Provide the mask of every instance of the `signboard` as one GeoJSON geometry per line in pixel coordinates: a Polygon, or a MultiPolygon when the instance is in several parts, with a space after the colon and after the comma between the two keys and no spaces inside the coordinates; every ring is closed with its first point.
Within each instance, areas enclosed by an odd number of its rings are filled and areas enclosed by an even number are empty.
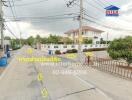
{"type": "Polygon", "coordinates": [[[111,5],[103,9],[106,9],[106,16],[119,16],[119,10],[120,8],[113,5],[111,5]]]}

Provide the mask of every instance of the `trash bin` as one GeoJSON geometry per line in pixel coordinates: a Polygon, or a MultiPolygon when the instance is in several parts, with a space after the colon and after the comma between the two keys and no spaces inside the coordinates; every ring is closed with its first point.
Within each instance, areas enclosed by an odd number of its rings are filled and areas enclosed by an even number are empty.
{"type": "Polygon", "coordinates": [[[5,66],[7,63],[7,57],[1,57],[0,60],[0,66],[5,66]]]}
{"type": "Polygon", "coordinates": [[[10,52],[8,50],[7,54],[7,58],[10,58],[10,52]]]}
{"type": "Polygon", "coordinates": [[[52,54],[52,50],[49,50],[49,53],[47,54],[51,55],[52,54]]]}
{"type": "Polygon", "coordinates": [[[10,56],[9,45],[6,45],[5,48],[5,54],[7,57],[8,59],[10,56]]]}

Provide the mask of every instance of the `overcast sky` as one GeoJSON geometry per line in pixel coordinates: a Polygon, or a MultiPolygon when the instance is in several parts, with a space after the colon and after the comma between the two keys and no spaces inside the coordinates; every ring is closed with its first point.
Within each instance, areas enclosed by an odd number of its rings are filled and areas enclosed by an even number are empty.
{"type": "MultiPolygon", "coordinates": [[[[13,10],[19,20],[17,22],[19,25],[22,35],[23,38],[26,38],[32,35],[32,36],[36,36],[36,34],[38,34],[42,36],[47,36],[50,34],[56,34],[63,35],[64,32],[70,29],[78,28],[79,26],[75,16],[77,16],[77,15],[79,11],[79,0],[76,0],[75,4],[73,5],[69,8],[66,7],[67,2],[72,0],[14,0],[14,3],[15,7],[12,7],[13,10]],[[55,16],[60,14],[62,19],[56,19],[52,17],[51,19],[44,18],[42,17],[53,16],[57,17],[55,16]],[[39,19],[33,20],[32,16],[33,17],[40,17],[39,19]],[[74,17],[72,18],[67,18],[68,17],[74,17]],[[66,18],[62,18],[62,17],[66,17],[66,18]],[[14,11],[15,8],[16,11],[14,11]],[[70,14],[73,13],[75,14],[70,14]]],[[[126,30],[132,30],[132,0],[83,0],[84,2],[85,13],[97,19],[95,19],[84,16],[91,20],[100,23],[100,25],[98,24],[86,21],[83,22],[84,25],[88,25],[102,30],[105,31],[102,35],[102,37],[106,38],[106,33],[110,34],[109,35],[109,39],[117,38],[119,37],[123,37],[127,35],[132,35],[132,32],[126,30]],[[105,7],[109,6],[110,5],[114,5],[120,8],[120,16],[118,17],[106,17],[105,14],[105,7]],[[101,26],[104,25],[111,27],[112,29],[105,28],[101,26]],[[113,30],[113,29],[124,29],[122,30],[113,30]]],[[[19,31],[15,21],[14,23],[11,21],[6,23],[15,34],[18,38],[19,36],[19,31]]],[[[4,13],[4,17],[7,19],[13,19],[11,9],[11,7],[7,7],[3,7],[4,13]]],[[[7,31],[5,31],[5,35],[12,35],[7,31]]],[[[13,6],[13,4],[11,1],[11,5],[13,6]]],[[[9,5],[8,1],[7,4],[9,5]]]]}

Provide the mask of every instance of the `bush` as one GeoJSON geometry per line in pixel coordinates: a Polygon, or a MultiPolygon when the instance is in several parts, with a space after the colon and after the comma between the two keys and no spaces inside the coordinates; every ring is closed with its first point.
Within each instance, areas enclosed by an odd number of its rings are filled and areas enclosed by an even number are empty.
{"type": "Polygon", "coordinates": [[[92,44],[93,42],[93,40],[91,39],[84,39],[83,42],[85,44],[92,44]]]}
{"type": "Polygon", "coordinates": [[[57,55],[61,54],[60,50],[57,50],[56,49],[55,54],[59,54],[57,55]]]}
{"type": "Polygon", "coordinates": [[[70,49],[72,50],[67,50],[67,53],[77,53],[77,50],[75,49],[70,49]]]}
{"type": "Polygon", "coordinates": [[[132,36],[129,36],[125,38],[116,39],[110,43],[109,47],[108,48],[108,52],[110,57],[117,60],[124,59],[128,64],[129,67],[132,62],[132,36]]]}
{"type": "Polygon", "coordinates": [[[17,48],[12,48],[13,50],[17,50],[21,48],[19,47],[15,47],[17,48]]]}
{"type": "Polygon", "coordinates": [[[64,54],[66,54],[66,52],[61,53],[64,54]]]}
{"type": "Polygon", "coordinates": [[[103,51],[108,49],[106,48],[92,48],[90,49],[83,49],[83,52],[94,51],[103,51]]]}

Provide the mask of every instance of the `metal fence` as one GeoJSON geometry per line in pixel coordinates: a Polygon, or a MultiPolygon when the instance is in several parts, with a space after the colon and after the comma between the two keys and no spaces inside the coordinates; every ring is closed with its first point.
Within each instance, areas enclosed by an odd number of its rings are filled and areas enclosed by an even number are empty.
{"type": "Polygon", "coordinates": [[[112,74],[117,75],[124,78],[128,78],[132,79],[132,66],[131,64],[128,68],[128,64],[126,62],[116,61],[118,60],[107,59],[94,57],[91,59],[91,63],[89,63],[93,66],[92,67],[102,71],[111,73],[112,74]]]}

